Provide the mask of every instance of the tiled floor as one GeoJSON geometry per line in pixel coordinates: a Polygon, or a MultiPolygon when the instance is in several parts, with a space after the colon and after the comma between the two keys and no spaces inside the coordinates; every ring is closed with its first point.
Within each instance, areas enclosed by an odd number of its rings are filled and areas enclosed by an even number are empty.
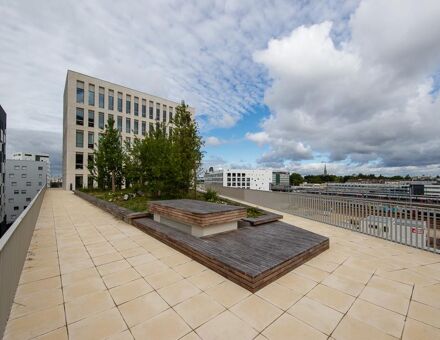
{"type": "Polygon", "coordinates": [[[440,256],[353,232],[285,214],[285,221],[329,237],[330,249],[256,293],[252,294],[203,266],[127,224],[116,219],[68,192],[59,190],[48,190],[45,197],[5,334],[5,339],[97,339],[101,338],[116,339],[311,339],[440,339],[440,256]]]}

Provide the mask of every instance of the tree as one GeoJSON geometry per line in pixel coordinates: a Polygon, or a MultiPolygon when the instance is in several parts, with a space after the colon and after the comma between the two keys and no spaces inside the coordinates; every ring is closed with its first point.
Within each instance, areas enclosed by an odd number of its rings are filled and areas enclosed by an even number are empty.
{"type": "Polygon", "coordinates": [[[290,185],[298,186],[304,182],[304,179],[301,174],[297,173],[291,173],[289,178],[290,180],[290,185]]]}
{"type": "Polygon", "coordinates": [[[99,143],[96,147],[92,158],[88,163],[88,169],[93,179],[97,181],[99,188],[104,189],[111,187],[114,193],[117,187],[121,187],[123,180],[123,151],[121,137],[119,131],[114,126],[114,118],[109,118],[106,127],[105,125],[105,130],[99,139],[99,143]]]}

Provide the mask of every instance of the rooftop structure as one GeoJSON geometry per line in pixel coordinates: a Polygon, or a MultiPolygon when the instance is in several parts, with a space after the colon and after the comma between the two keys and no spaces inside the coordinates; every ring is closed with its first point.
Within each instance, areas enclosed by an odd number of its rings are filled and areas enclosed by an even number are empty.
{"type": "MultiPolygon", "coordinates": [[[[172,120],[175,113],[175,108],[179,103],[86,75],[69,70],[67,74],[64,93],[63,140],[63,188],[71,190],[84,187],[90,187],[94,185],[93,180],[89,175],[87,168],[88,161],[93,155],[94,148],[99,139],[99,134],[103,132],[110,116],[114,119],[116,128],[120,130],[123,141],[131,142],[136,137],[141,138],[154,129],[161,123],[166,123],[167,134],[172,130],[172,120]]],[[[189,108],[190,112],[195,115],[195,108],[189,108]]]]}
{"type": "Polygon", "coordinates": [[[24,160],[39,161],[46,162],[47,164],[47,171],[46,182],[48,185],[50,184],[51,174],[50,158],[49,154],[43,153],[18,152],[12,154],[11,159],[16,160],[24,160]]]}

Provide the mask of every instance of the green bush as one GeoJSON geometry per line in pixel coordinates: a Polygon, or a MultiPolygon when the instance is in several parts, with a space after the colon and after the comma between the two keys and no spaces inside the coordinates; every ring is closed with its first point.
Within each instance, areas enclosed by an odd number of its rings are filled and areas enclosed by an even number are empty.
{"type": "Polygon", "coordinates": [[[211,189],[208,189],[206,193],[204,194],[204,198],[206,201],[213,202],[217,202],[219,199],[219,197],[216,191],[211,189]]]}

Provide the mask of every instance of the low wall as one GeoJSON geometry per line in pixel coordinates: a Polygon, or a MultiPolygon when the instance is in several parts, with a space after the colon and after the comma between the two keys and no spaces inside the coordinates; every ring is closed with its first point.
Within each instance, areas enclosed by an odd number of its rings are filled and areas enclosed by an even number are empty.
{"type": "Polygon", "coordinates": [[[0,339],[3,336],[13,302],[20,277],[39,214],[46,189],[44,186],[17,219],[0,239],[0,339]]]}

